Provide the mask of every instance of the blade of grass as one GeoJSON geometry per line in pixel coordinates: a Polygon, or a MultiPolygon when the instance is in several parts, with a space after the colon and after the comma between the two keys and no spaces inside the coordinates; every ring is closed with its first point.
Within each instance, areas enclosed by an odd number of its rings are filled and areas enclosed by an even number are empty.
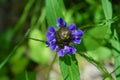
{"type": "Polygon", "coordinates": [[[37,21],[35,26],[36,26],[37,29],[40,25],[41,27],[41,25],[45,20],[46,15],[46,11],[44,7],[41,12],[42,12],[38,19],[38,21],[37,21]]]}
{"type": "Polygon", "coordinates": [[[29,72],[25,71],[25,76],[26,80],[29,80],[28,73],[29,72]]]}
{"type": "Polygon", "coordinates": [[[16,24],[14,30],[13,30],[15,34],[19,29],[21,29],[21,26],[22,28],[27,18],[29,12],[31,8],[35,1],[36,0],[28,0],[28,1],[23,11],[22,15],[19,20],[16,24]]]}
{"type": "Polygon", "coordinates": [[[36,0],[34,8],[32,14],[30,25],[31,27],[34,26],[35,26],[37,19],[37,13],[39,12],[40,8],[40,0],[36,0]]]}
{"type": "Polygon", "coordinates": [[[6,63],[7,63],[10,58],[16,51],[18,49],[25,39],[26,35],[27,37],[30,31],[29,29],[28,29],[23,38],[19,43],[18,41],[18,43],[9,54],[2,62],[1,64],[0,62],[0,68],[1,70],[6,63]]]}

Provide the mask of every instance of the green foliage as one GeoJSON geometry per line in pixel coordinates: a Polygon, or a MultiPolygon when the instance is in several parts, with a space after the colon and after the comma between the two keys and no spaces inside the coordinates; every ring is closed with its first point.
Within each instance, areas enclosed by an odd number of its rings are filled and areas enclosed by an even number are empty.
{"type": "MultiPolygon", "coordinates": [[[[81,80],[80,76],[82,73],[82,71],[80,75],[81,68],[81,64],[80,65],[79,64],[80,68],[79,70],[78,64],[78,60],[81,60],[78,56],[82,57],[92,64],[104,74],[103,80],[114,80],[112,76],[111,75],[115,73],[116,77],[116,80],[120,80],[120,29],[119,24],[120,20],[118,14],[119,16],[120,10],[120,2],[116,0],[115,1],[111,0],[87,0],[83,1],[77,0],[63,0],[27,0],[24,1],[20,0],[14,0],[10,1],[6,0],[0,0],[1,11],[0,16],[0,27],[0,63],[0,80],[36,80],[36,75],[39,75],[39,73],[48,77],[47,78],[48,79],[51,78],[51,75],[54,63],[58,61],[55,60],[59,60],[59,64],[61,73],[63,78],[63,80],[81,80]],[[78,45],[73,45],[77,48],[77,53],[72,55],[68,54],[67,54],[63,57],[59,57],[59,59],[56,58],[58,58],[57,53],[52,52],[46,45],[45,43],[46,39],[46,33],[48,26],[54,26],[57,30],[58,28],[56,24],[56,21],[58,17],[62,17],[68,24],[67,25],[71,24],[69,23],[74,23],[78,26],[76,27],[81,29],[84,31],[84,35],[82,38],[82,42],[78,45]],[[114,71],[110,73],[104,66],[103,62],[113,62],[111,58],[114,58],[114,63],[111,63],[115,66],[114,71]],[[5,14],[9,12],[9,17],[5,14]],[[12,6],[10,3],[14,4],[18,4],[12,6]],[[19,5],[20,2],[23,5],[19,5]],[[19,11],[15,11],[13,10],[18,10],[19,11]],[[10,9],[9,5],[11,5],[10,9]],[[20,16],[19,18],[18,20],[18,16],[20,16]],[[4,24],[4,20],[6,20],[5,22],[4,24]],[[9,22],[12,24],[8,24],[9,22]],[[44,72],[45,74],[41,73],[44,72]],[[7,24],[9,25],[8,27],[7,24]],[[80,55],[75,55],[78,54],[80,55]]],[[[43,75],[42,77],[44,77],[43,79],[47,79],[43,75]]],[[[82,63],[83,61],[79,61],[82,63]]]]}
{"type": "Polygon", "coordinates": [[[23,41],[25,39],[21,40],[21,42],[17,43],[19,44],[15,46],[15,47],[10,53],[4,60],[0,65],[0,69],[2,69],[5,64],[7,63],[10,58],[16,51],[19,47],[23,41]]]}
{"type": "MultiPolygon", "coordinates": [[[[18,31],[20,27],[22,27],[26,19],[28,12],[29,11],[31,7],[34,2],[34,0],[30,0],[32,1],[29,0],[29,1],[25,8],[23,14],[20,19],[20,22],[19,20],[14,29],[16,30],[13,30],[13,33],[16,33],[17,29],[18,31]]],[[[29,35],[28,34],[24,36],[22,40],[18,43],[19,44],[15,46],[15,47],[11,52],[6,58],[0,65],[0,69],[6,64],[9,59],[15,52],[17,50],[24,40],[25,36],[29,35]]],[[[26,33],[27,33],[27,32],[26,31],[26,33]]]]}
{"type": "Polygon", "coordinates": [[[46,0],[46,12],[47,20],[49,25],[52,26],[52,25],[55,26],[56,30],[58,27],[56,25],[56,21],[58,17],[63,17],[62,14],[62,10],[61,6],[59,2],[61,1],[59,0],[46,0]]]}
{"type": "MultiPolygon", "coordinates": [[[[119,51],[120,47],[119,36],[118,37],[117,29],[118,29],[116,25],[117,23],[112,25],[111,27],[111,23],[108,23],[107,26],[111,29],[111,33],[110,31],[108,32],[114,35],[112,37],[109,41],[112,46],[112,49],[115,61],[115,69],[118,69],[115,71],[116,75],[116,80],[120,80],[120,75],[119,77],[120,73],[120,63],[119,65],[120,61],[119,63],[120,59],[120,49],[119,51]],[[112,28],[113,27],[115,28],[112,28]],[[113,30],[112,31],[112,29],[113,29],[113,30]]],[[[103,9],[105,14],[106,20],[112,19],[112,6],[110,1],[108,0],[102,0],[103,9]]]]}

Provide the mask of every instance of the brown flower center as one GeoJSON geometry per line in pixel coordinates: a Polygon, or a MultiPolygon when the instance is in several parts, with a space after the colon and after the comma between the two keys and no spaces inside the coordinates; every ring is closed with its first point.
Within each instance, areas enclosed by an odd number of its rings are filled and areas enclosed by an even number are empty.
{"type": "Polygon", "coordinates": [[[56,44],[58,44],[59,48],[64,48],[64,45],[69,45],[71,40],[71,34],[70,30],[64,27],[60,27],[60,29],[59,30],[55,32],[56,44]]]}

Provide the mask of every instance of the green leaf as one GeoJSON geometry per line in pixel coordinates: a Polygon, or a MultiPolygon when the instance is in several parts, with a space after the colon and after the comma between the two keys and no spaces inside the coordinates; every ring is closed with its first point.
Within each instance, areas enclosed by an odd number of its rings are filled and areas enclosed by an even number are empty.
{"type": "MultiPolygon", "coordinates": [[[[29,55],[32,60],[38,63],[40,63],[45,64],[47,61],[49,57],[50,51],[50,50],[47,46],[46,48],[46,44],[39,41],[34,40],[30,39],[29,38],[29,42],[28,45],[29,43],[30,54],[29,55]]],[[[32,30],[29,36],[31,38],[41,40],[46,40],[44,39],[45,33],[43,36],[43,33],[37,28],[36,28],[32,30]]]]}
{"type": "Polygon", "coordinates": [[[78,67],[77,61],[75,57],[75,55],[71,55],[70,53],[70,55],[68,54],[63,57],[60,57],[59,59],[60,67],[64,80],[80,80],[80,75],[78,67]]]}
{"type": "Polygon", "coordinates": [[[102,1],[102,5],[106,19],[107,20],[112,19],[112,5],[110,1],[112,0],[100,0],[102,1]]]}
{"type": "Polygon", "coordinates": [[[98,61],[102,61],[110,58],[111,56],[111,50],[105,47],[102,46],[92,51],[88,51],[87,53],[96,60],[98,61]]]}
{"type": "Polygon", "coordinates": [[[53,27],[57,28],[56,25],[56,21],[58,17],[63,17],[61,6],[59,2],[61,0],[46,0],[46,12],[48,24],[51,26],[55,26],[53,27]]]}
{"type": "Polygon", "coordinates": [[[87,50],[87,51],[94,50],[101,46],[103,42],[103,40],[107,32],[108,28],[108,26],[98,26],[94,28],[93,28],[86,32],[86,34],[84,34],[83,39],[84,44],[87,50]],[[92,46],[91,44],[92,42],[92,46]],[[98,35],[99,35],[99,36],[98,37],[98,35]]]}

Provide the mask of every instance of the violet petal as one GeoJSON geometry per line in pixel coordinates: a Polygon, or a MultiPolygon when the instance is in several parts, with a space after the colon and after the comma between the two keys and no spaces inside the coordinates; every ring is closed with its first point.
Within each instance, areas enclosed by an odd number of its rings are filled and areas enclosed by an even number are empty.
{"type": "Polygon", "coordinates": [[[75,24],[71,24],[69,27],[69,31],[70,29],[71,31],[76,29],[76,25],[75,24]]]}
{"type": "Polygon", "coordinates": [[[50,46],[51,49],[54,50],[55,50],[57,45],[55,43],[51,43],[50,46]]]}
{"type": "Polygon", "coordinates": [[[49,46],[50,44],[47,40],[45,43],[49,46]]]}
{"type": "Polygon", "coordinates": [[[54,33],[55,32],[56,32],[55,28],[52,26],[51,25],[48,29],[49,31],[54,33]]]}
{"type": "Polygon", "coordinates": [[[53,35],[53,33],[49,32],[47,32],[46,35],[48,37],[53,35]]]}
{"type": "Polygon", "coordinates": [[[72,48],[70,49],[72,54],[75,54],[76,53],[76,49],[74,47],[70,47],[72,48]]]}
{"type": "Polygon", "coordinates": [[[79,38],[73,38],[72,41],[72,43],[79,44],[81,43],[81,39],[79,38]]]}
{"type": "Polygon", "coordinates": [[[55,37],[53,36],[48,36],[47,39],[49,41],[51,41],[55,39],[55,37]]]}
{"type": "Polygon", "coordinates": [[[72,35],[75,36],[83,36],[84,32],[81,30],[74,30],[73,32],[72,30],[72,35]]]}
{"type": "Polygon", "coordinates": [[[68,54],[72,51],[70,51],[70,47],[69,46],[65,46],[64,51],[65,49],[66,54],[68,54]]]}
{"type": "Polygon", "coordinates": [[[62,27],[66,27],[66,22],[64,21],[63,20],[60,16],[57,20],[57,26],[62,27]]]}
{"type": "Polygon", "coordinates": [[[64,55],[64,50],[63,49],[59,49],[57,53],[59,54],[57,55],[63,57],[64,55]]]}

